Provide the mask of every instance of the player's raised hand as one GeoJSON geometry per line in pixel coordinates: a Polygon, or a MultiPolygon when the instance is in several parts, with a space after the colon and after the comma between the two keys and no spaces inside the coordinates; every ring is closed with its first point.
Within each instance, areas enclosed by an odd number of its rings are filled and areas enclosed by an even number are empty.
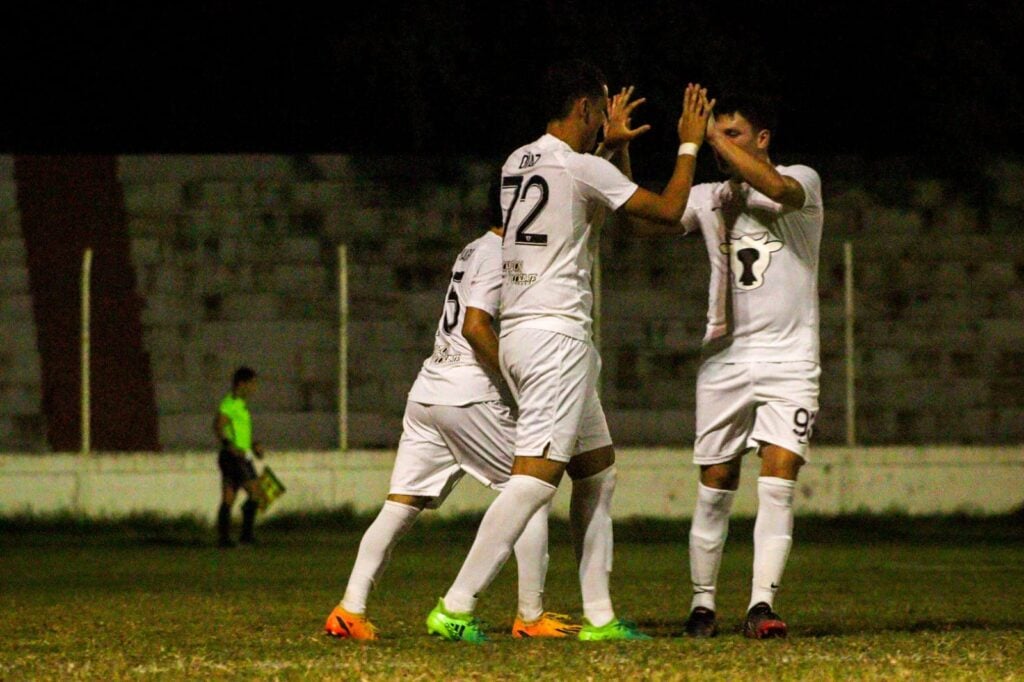
{"type": "Polygon", "coordinates": [[[698,84],[690,83],[687,87],[684,95],[682,111],[678,124],[678,134],[681,143],[691,143],[699,145],[703,142],[708,126],[708,121],[712,114],[715,99],[707,100],[707,91],[698,84]]]}
{"type": "Polygon", "coordinates": [[[715,137],[718,133],[716,126],[716,122],[713,110],[715,103],[714,99],[708,101],[705,93],[704,98],[704,105],[709,110],[708,115],[705,138],[709,143],[713,143],[715,137]]]}
{"type": "Polygon", "coordinates": [[[651,126],[646,124],[635,128],[631,128],[631,116],[634,110],[641,104],[645,102],[645,98],[641,98],[631,101],[634,90],[634,85],[624,88],[612,98],[609,107],[608,116],[603,131],[604,135],[603,142],[606,149],[612,151],[618,151],[627,145],[635,138],[650,130],[651,126]]]}

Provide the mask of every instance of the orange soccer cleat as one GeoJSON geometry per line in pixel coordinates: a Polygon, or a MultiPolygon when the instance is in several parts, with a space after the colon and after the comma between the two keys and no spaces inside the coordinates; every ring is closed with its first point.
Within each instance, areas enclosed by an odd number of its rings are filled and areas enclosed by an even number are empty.
{"type": "Polygon", "coordinates": [[[581,626],[571,622],[569,616],[545,611],[538,620],[527,623],[518,615],[512,627],[512,634],[514,638],[557,638],[576,637],[580,631],[581,626]]]}
{"type": "Polygon", "coordinates": [[[369,641],[377,639],[377,629],[364,615],[354,614],[346,611],[340,604],[333,609],[326,622],[324,627],[326,634],[337,638],[369,641]]]}

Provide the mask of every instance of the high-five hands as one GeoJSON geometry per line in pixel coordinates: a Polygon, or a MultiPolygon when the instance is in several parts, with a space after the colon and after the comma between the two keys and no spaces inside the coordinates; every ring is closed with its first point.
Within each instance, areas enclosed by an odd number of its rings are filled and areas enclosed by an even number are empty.
{"type": "Polygon", "coordinates": [[[646,124],[635,128],[631,128],[631,115],[638,106],[645,102],[645,98],[641,98],[631,101],[635,86],[624,87],[623,89],[611,99],[607,119],[603,129],[603,144],[605,149],[613,152],[621,150],[633,140],[649,130],[651,126],[646,124]]]}
{"type": "Polygon", "coordinates": [[[702,88],[699,84],[689,83],[684,94],[682,112],[678,122],[678,133],[680,142],[684,144],[689,143],[699,146],[704,140],[715,103],[715,99],[708,100],[706,88],[702,88]]]}

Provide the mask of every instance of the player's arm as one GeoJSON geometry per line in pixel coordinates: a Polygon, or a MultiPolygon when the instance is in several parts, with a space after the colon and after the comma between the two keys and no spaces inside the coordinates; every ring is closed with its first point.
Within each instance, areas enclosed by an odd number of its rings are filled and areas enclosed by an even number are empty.
{"type": "Polygon", "coordinates": [[[244,456],[244,452],[237,448],[228,436],[227,432],[227,428],[230,422],[229,418],[222,412],[218,411],[214,421],[214,431],[218,439],[222,444],[226,450],[237,456],[244,456]]]}
{"type": "Polygon", "coordinates": [[[795,179],[782,174],[766,160],[757,157],[734,143],[725,131],[718,130],[711,124],[707,134],[707,141],[738,175],[753,188],[773,201],[792,209],[804,208],[806,196],[803,186],[795,179]]]}
{"type": "MultiPolygon", "coordinates": [[[[696,165],[696,150],[689,153],[679,153],[673,174],[664,190],[659,194],[639,188],[624,205],[625,212],[631,216],[669,224],[674,230],[684,213],[693,179],[696,165]]],[[[689,84],[685,92],[682,112],[677,127],[680,143],[700,146],[704,139],[707,123],[714,105],[714,100],[708,101],[705,92],[699,85],[689,84]]]]}
{"type": "Polygon", "coordinates": [[[631,128],[631,116],[635,109],[645,101],[644,97],[631,102],[635,86],[630,86],[623,89],[612,98],[603,132],[603,139],[597,150],[596,154],[608,160],[629,179],[633,179],[629,151],[629,143],[649,130],[651,126],[646,124],[635,128],[631,128]]]}
{"type": "Polygon", "coordinates": [[[483,366],[497,376],[501,376],[498,355],[498,338],[492,325],[493,317],[485,311],[474,307],[467,307],[461,333],[473,349],[477,358],[483,366]]]}

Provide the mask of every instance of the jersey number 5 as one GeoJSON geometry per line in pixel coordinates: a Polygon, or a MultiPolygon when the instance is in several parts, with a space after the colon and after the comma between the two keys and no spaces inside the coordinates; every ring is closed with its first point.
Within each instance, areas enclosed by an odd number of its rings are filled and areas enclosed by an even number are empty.
{"type": "Polygon", "coordinates": [[[461,280],[465,272],[454,272],[446,297],[445,304],[441,320],[441,328],[445,334],[450,334],[458,325],[461,312],[461,303],[454,285],[461,280]]]}
{"type": "Polygon", "coordinates": [[[536,175],[527,178],[520,176],[502,177],[502,189],[513,188],[514,194],[506,213],[504,226],[506,236],[510,233],[513,210],[519,202],[524,202],[531,194],[536,195],[539,191],[539,196],[527,215],[521,220],[514,231],[516,244],[542,246],[547,245],[548,235],[539,233],[528,233],[527,230],[546,206],[549,196],[548,184],[542,176],[536,175]]]}

